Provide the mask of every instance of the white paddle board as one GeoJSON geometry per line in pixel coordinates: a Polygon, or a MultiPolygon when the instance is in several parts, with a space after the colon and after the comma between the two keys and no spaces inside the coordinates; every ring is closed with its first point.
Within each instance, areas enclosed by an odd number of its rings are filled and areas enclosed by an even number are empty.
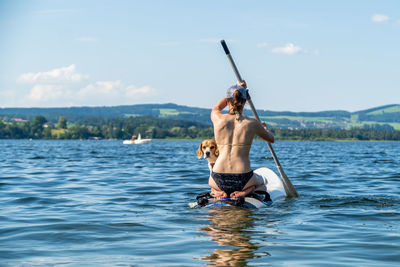
{"type": "MultiPolygon", "coordinates": [[[[260,168],[255,170],[254,169],[254,173],[262,178],[272,201],[273,202],[286,197],[286,193],[281,179],[277,176],[275,172],[270,169],[266,168],[260,168]]],[[[235,204],[236,202],[229,199],[216,199],[210,198],[209,202],[206,206],[201,206],[196,202],[189,203],[190,208],[204,207],[227,206],[236,206],[235,204]]],[[[258,199],[250,197],[244,197],[244,203],[239,204],[241,207],[252,208],[260,208],[268,205],[272,203],[270,203],[261,201],[258,199]]]]}

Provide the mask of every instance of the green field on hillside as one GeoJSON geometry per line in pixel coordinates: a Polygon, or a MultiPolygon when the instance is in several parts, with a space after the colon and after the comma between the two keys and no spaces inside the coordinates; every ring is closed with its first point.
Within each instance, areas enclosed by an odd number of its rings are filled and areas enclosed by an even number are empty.
{"type": "Polygon", "coordinates": [[[286,119],[295,121],[312,122],[327,122],[325,123],[331,122],[338,121],[337,119],[328,117],[313,117],[295,116],[263,116],[259,118],[262,118],[266,120],[273,119],[286,119]]]}
{"type": "Polygon", "coordinates": [[[381,115],[387,113],[395,113],[399,112],[400,114],[400,106],[390,106],[392,107],[388,107],[383,109],[376,110],[372,112],[367,113],[367,115],[381,115]]]}
{"type": "Polygon", "coordinates": [[[369,126],[378,125],[388,125],[392,126],[396,130],[400,130],[400,123],[392,122],[387,122],[365,121],[358,121],[358,114],[352,114],[350,119],[341,118],[317,117],[292,116],[263,116],[259,118],[263,121],[266,121],[268,125],[275,127],[281,125],[274,120],[285,119],[291,121],[294,123],[300,123],[300,124],[304,123],[317,125],[322,126],[325,124],[333,124],[343,129],[361,128],[367,125],[369,126]]]}
{"type": "Polygon", "coordinates": [[[175,116],[179,115],[180,112],[178,110],[170,108],[161,108],[160,110],[159,108],[160,116],[163,117],[171,116],[175,116]]]}

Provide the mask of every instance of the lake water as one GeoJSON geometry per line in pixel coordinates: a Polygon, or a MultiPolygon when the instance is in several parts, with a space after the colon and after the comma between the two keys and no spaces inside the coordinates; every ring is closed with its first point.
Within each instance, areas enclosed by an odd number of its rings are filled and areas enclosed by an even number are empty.
{"type": "MultiPolygon", "coordinates": [[[[257,210],[236,208],[190,209],[187,203],[194,201],[197,193],[207,191],[208,168],[205,160],[198,160],[196,153],[200,141],[154,141],[147,145],[122,145],[122,141],[50,141],[0,140],[0,266],[41,265],[86,266],[205,266],[209,265],[226,266],[392,266],[400,264],[400,143],[392,142],[277,142],[274,147],[284,169],[298,190],[300,198],[277,202],[268,207],[257,210]]],[[[277,171],[265,142],[254,142],[251,152],[252,168],[267,167],[277,171]]]]}

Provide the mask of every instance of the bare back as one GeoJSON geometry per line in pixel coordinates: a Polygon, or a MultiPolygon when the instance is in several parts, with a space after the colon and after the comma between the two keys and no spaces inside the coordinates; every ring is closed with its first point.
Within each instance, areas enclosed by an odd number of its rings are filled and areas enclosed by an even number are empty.
{"type": "MultiPolygon", "coordinates": [[[[239,114],[235,110],[231,109],[231,105],[227,98],[222,98],[213,108],[211,114],[211,118],[214,128],[214,134],[219,152],[219,156],[216,161],[209,179],[209,184],[212,189],[212,194],[217,197],[227,197],[227,193],[222,190],[217,184],[213,177],[216,173],[223,174],[249,174],[252,170],[250,165],[249,154],[253,139],[256,134],[266,141],[273,143],[274,139],[273,135],[257,120],[239,114]],[[227,106],[235,115],[229,113],[224,115],[221,111],[227,106]]],[[[243,188],[236,189],[228,196],[233,197],[238,197],[247,195],[253,190],[260,188],[265,191],[265,186],[264,181],[260,181],[254,174],[246,183],[243,188]]]]}
{"type": "Polygon", "coordinates": [[[234,115],[224,114],[219,119],[214,122],[214,131],[215,139],[220,153],[212,171],[222,173],[245,173],[251,171],[249,156],[251,146],[255,133],[252,126],[253,121],[250,118],[242,116],[241,120],[236,120],[234,115]]]}
{"type": "Polygon", "coordinates": [[[246,173],[252,170],[250,165],[249,154],[253,139],[256,134],[266,140],[271,141],[270,135],[257,120],[242,115],[239,120],[235,120],[235,115],[218,113],[211,116],[214,126],[214,132],[215,138],[219,151],[219,156],[213,168],[213,172],[226,173],[246,173]]]}

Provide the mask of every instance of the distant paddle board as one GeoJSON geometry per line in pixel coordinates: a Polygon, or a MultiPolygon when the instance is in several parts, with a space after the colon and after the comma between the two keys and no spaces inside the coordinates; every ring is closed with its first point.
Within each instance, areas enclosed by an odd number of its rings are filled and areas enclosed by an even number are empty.
{"type": "Polygon", "coordinates": [[[267,188],[267,192],[268,192],[272,201],[265,202],[253,197],[246,197],[238,199],[222,198],[221,199],[209,198],[205,205],[201,205],[200,203],[196,202],[189,203],[189,207],[194,208],[206,207],[227,206],[238,206],[246,208],[259,208],[267,206],[278,200],[286,198],[286,193],[282,182],[280,178],[270,169],[266,168],[261,168],[254,170],[254,173],[262,177],[267,188]]]}

